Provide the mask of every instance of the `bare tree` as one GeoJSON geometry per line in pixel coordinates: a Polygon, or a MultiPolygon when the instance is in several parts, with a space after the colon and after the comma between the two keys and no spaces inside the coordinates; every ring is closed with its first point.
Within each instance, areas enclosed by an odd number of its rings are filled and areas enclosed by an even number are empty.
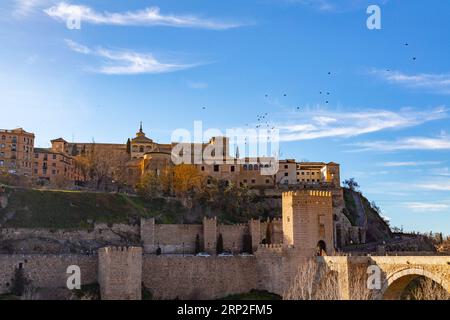
{"type": "Polygon", "coordinates": [[[409,298],[412,300],[450,300],[450,294],[440,285],[432,280],[428,278],[421,278],[418,285],[413,289],[411,291],[409,298]]]}
{"type": "Polygon", "coordinates": [[[322,264],[313,259],[309,259],[299,266],[299,267],[294,281],[283,296],[283,299],[288,300],[340,300],[341,296],[338,281],[337,273],[329,270],[325,264],[322,264]]]}

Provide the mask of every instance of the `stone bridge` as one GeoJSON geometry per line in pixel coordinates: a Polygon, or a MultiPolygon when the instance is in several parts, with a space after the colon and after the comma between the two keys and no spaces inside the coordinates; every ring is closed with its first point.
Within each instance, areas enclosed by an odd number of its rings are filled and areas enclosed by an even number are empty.
{"type": "Polygon", "coordinates": [[[330,256],[321,258],[331,270],[338,272],[338,279],[343,299],[352,299],[352,293],[357,291],[354,286],[367,285],[366,281],[358,281],[357,278],[364,274],[364,280],[366,280],[368,267],[372,265],[378,266],[381,271],[380,280],[381,288],[375,291],[374,299],[395,300],[399,300],[406,287],[415,279],[419,277],[426,277],[441,285],[446,290],[450,293],[450,256],[357,256],[353,257],[343,256],[330,256]]]}

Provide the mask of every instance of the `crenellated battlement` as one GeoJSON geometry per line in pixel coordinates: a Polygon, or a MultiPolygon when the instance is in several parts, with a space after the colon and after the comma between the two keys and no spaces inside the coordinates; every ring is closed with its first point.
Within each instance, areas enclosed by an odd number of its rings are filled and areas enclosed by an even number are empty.
{"type": "Polygon", "coordinates": [[[142,252],[142,248],[140,247],[136,247],[132,246],[128,247],[124,246],[111,246],[107,247],[99,248],[98,252],[104,254],[122,254],[120,253],[127,254],[141,254],[142,252]]]}
{"type": "Polygon", "coordinates": [[[260,244],[259,247],[262,248],[270,248],[268,249],[273,248],[271,249],[279,248],[283,248],[283,244],[260,244]]]}
{"type": "Polygon", "coordinates": [[[316,197],[332,197],[332,193],[331,191],[317,190],[294,190],[292,191],[287,191],[282,193],[282,198],[291,197],[307,196],[316,197]]]}

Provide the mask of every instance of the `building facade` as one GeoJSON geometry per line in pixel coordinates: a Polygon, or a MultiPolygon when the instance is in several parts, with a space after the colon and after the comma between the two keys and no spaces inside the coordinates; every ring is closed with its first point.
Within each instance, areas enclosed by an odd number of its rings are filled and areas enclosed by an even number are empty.
{"type": "Polygon", "coordinates": [[[134,138],[128,140],[126,144],[68,142],[62,138],[51,140],[52,148],[38,148],[34,151],[34,134],[26,132],[22,129],[0,131],[0,167],[13,173],[32,176],[52,182],[65,179],[72,182],[81,181],[86,179],[77,165],[76,157],[82,156],[88,157],[94,153],[108,159],[112,162],[117,161],[124,161],[128,185],[135,186],[146,172],[153,172],[158,175],[165,168],[174,165],[174,158],[179,163],[187,163],[192,164],[208,179],[224,180],[237,185],[253,188],[273,188],[279,186],[309,186],[319,188],[324,186],[329,187],[340,187],[340,181],[339,164],[319,162],[298,162],[293,159],[278,160],[265,157],[242,158],[230,155],[230,140],[226,137],[213,137],[206,143],[180,143],[160,144],[146,136],[141,123],[140,127],[134,138]],[[265,170],[277,161],[277,173],[268,175],[265,170]]]}
{"type": "Polygon", "coordinates": [[[26,176],[31,176],[33,172],[33,162],[32,157],[34,150],[34,134],[27,132],[21,128],[10,130],[0,129],[0,171],[26,176]]]}

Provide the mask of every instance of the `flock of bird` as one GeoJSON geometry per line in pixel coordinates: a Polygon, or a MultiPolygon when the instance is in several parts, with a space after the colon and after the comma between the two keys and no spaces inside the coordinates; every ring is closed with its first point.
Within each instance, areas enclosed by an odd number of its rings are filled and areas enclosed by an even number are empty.
{"type": "MultiPolygon", "coordinates": [[[[266,127],[268,131],[269,133],[270,127],[272,131],[273,130],[275,129],[275,126],[271,125],[268,117],[268,113],[267,112],[262,114],[258,114],[256,117],[256,123],[255,128],[258,129],[265,127],[266,127]]],[[[319,91],[319,95],[325,98],[324,102],[325,104],[329,104],[329,97],[331,96],[331,92],[329,91],[319,91]]],[[[299,111],[303,109],[301,106],[297,106],[295,110],[299,111]]],[[[328,71],[327,75],[330,77],[333,75],[331,71],[328,71]]],[[[405,42],[403,46],[408,47],[409,46],[409,42],[405,42]]],[[[417,57],[413,55],[412,59],[413,61],[417,61],[417,57]]],[[[264,96],[267,100],[269,98],[269,94],[266,93],[264,96]]],[[[282,95],[283,97],[287,97],[287,93],[283,93],[282,95]]],[[[201,108],[206,111],[206,109],[205,105],[201,108]]],[[[386,69],[387,73],[388,72],[392,71],[390,69],[386,69]]],[[[247,122],[246,127],[250,126],[247,122]]]]}

